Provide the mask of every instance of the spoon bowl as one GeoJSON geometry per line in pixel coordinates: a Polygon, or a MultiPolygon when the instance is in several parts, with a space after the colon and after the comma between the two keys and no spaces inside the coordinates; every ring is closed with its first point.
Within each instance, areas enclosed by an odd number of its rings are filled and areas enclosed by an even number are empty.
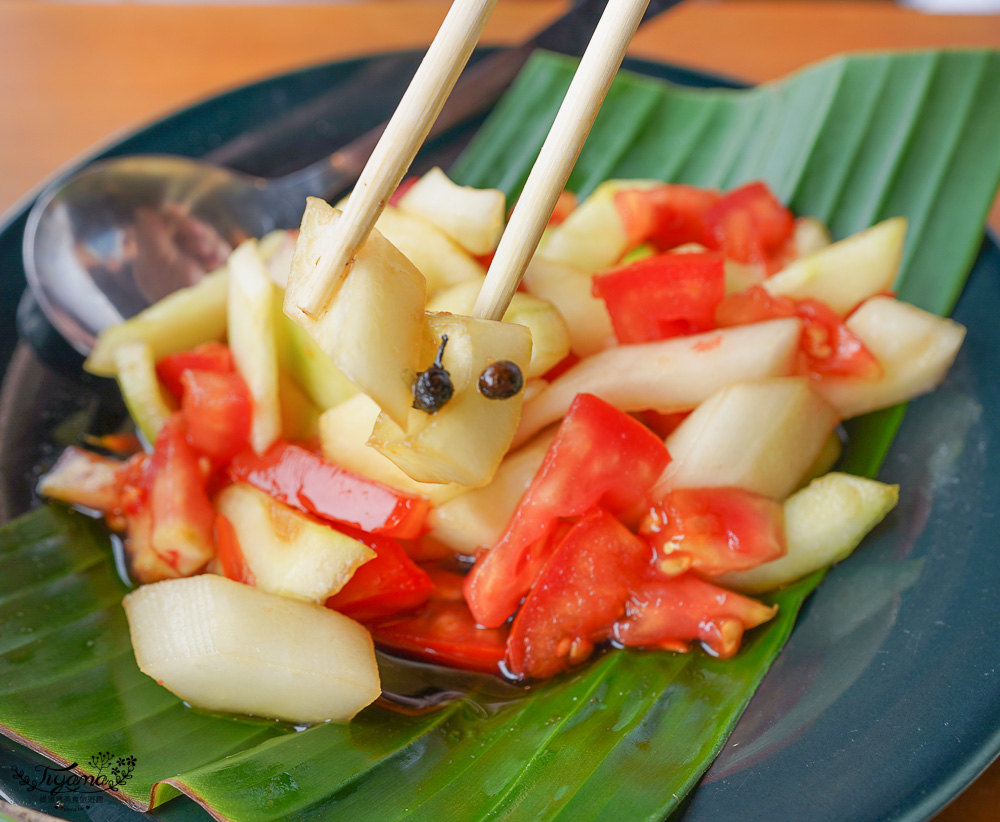
{"type": "Polygon", "coordinates": [[[233,247],[247,237],[259,236],[275,228],[296,226],[304,206],[304,194],[293,195],[287,178],[271,181],[182,157],[149,155],[114,158],[94,164],[45,191],[29,216],[23,247],[27,280],[46,315],[61,334],[81,353],[88,353],[101,329],[127,318],[175,290],[193,283],[206,273],[222,265],[233,247]]]}
{"type": "MultiPolygon", "coordinates": [[[[386,126],[382,123],[330,155],[294,173],[274,178],[256,177],[190,158],[162,155],[136,155],[106,159],[56,182],[39,197],[27,219],[23,245],[24,268],[30,289],[49,322],[80,354],[89,354],[100,331],[131,316],[166,295],[222,265],[232,248],[244,239],[298,225],[309,194],[329,198],[343,192],[357,180],[386,126]]],[[[576,0],[567,12],[518,46],[498,50],[469,65],[453,89],[429,135],[436,137],[487,109],[503,93],[536,47],[580,55],[608,0],[576,0]]],[[[650,0],[641,22],[649,21],[681,0],[650,0]]]]}

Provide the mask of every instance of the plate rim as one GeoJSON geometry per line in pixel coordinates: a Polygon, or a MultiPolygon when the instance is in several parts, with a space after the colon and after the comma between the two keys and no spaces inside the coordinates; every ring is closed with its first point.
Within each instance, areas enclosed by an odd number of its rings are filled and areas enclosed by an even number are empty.
{"type": "MultiPolygon", "coordinates": [[[[128,141],[140,139],[156,129],[168,127],[172,121],[199,108],[217,105],[231,95],[270,83],[281,84],[323,69],[361,65],[389,57],[423,55],[424,48],[379,51],[333,60],[319,62],[257,77],[246,82],[234,84],[169,108],[160,114],[123,127],[74,156],[16,200],[0,217],[0,236],[16,230],[36,200],[55,183],[95,160],[130,152],[120,150],[128,141]]],[[[1000,757],[1000,725],[986,740],[961,760],[944,779],[936,780],[935,787],[894,818],[901,822],[926,822],[950,803],[1000,757]]],[[[738,79],[687,65],[638,57],[628,57],[622,69],[684,85],[690,85],[673,78],[686,75],[717,87],[739,89],[753,86],[738,79]]],[[[1000,238],[997,231],[987,225],[980,257],[987,245],[1000,254],[1000,238]]],[[[476,54],[485,54],[504,48],[498,45],[477,49],[476,54]]],[[[679,813],[682,819],[686,814],[686,804],[679,813]]],[[[185,156],[201,157],[205,155],[194,153],[185,156]]]]}

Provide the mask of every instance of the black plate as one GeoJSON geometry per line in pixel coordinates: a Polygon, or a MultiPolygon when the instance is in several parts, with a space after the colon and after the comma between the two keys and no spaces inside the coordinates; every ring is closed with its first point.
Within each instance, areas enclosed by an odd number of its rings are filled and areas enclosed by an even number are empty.
{"type": "MultiPolygon", "coordinates": [[[[880,477],[903,486],[900,506],[850,561],[835,568],[808,602],[787,646],[764,681],[719,758],[681,814],[685,822],[757,822],[927,820],[978,775],[1000,753],[1000,645],[993,630],[1000,601],[1000,564],[995,557],[1000,471],[1000,391],[993,375],[1000,364],[1000,339],[993,330],[1000,307],[1000,249],[987,240],[954,316],[969,328],[969,336],[945,385],[935,394],[912,404],[880,477]]],[[[78,165],[104,156],[152,152],[209,157],[255,174],[278,175],[317,159],[390,115],[420,57],[408,52],[367,57],[310,68],[239,88],[180,111],[82,159],[78,165]]],[[[47,444],[59,422],[77,412],[91,426],[111,425],[121,408],[98,383],[79,380],[79,360],[40,320],[29,298],[21,307],[20,326],[50,367],[43,367],[15,332],[15,317],[24,286],[20,244],[27,209],[10,213],[0,227],[0,363],[5,373],[0,402],[0,517],[8,518],[31,505],[31,471],[47,454],[47,444]]],[[[72,819],[126,820],[143,818],[110,801],[87,812],[36,804],[38,798],[19,792],[8,768],[15,762],[35,761],[32,755],[5,742],[0,747],[0,793],[21,804],[72,819]]],[[[736,85],[728,80],[664,64],[627,60],[631,70],[698,87],[736,85]]],[[[433,142],[418,160],[418,170],[454,158],[479,122],[473,122],[433,142]]],[[[155,816],[173,819],[208,819],[195,805],[173,802],[155,816]]]]}

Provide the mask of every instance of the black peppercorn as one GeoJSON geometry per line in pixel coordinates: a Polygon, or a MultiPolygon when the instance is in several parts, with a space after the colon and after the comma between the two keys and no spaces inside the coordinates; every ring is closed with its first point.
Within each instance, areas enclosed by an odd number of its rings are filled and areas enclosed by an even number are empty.
{"type": "Polygon", "coordinates": [[[433,364],[425,371],[419,373],[413,385],[412,392],[414,397],[413,408],[432,414],[441,409],[451,398],[454,392],[454,388],[448,371],[444,369],[442,359],[448,339],[448,335],[442,335],[440,346],[433,364]]]}
{"type": "Polygon", "coordinates": [[[481,374],[478,381],[478,389],[485,398],[498,400],[507,399],[514,396],[522,389],[524,382],[522,372],[516,363],[506,360],[492,362],[481,374]]]}

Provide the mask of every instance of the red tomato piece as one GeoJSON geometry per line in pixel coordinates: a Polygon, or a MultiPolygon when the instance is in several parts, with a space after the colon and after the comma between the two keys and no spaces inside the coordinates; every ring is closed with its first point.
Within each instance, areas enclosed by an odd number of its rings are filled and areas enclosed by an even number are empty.
{"type": "Polygon", "coordinates": [[[726,297],[716,309],[716,321],[720,327],[753,323],[780,317],[798,316],[803,322],[803,330],[800,340],[800,371],[816,380],[825,376],[849,376],[875,380],[883,374],[880,364],[858,337],[851,332],[837,314],[825,304],[811,299],[794,300],[788,297],[771,295],[759,284],[740,292],[726,297]]]}
{"type": "Polygon", "coordinates": [[[130,457],[142,451],[143,447],[137,435],[133,433],[115,433],[99,436],[85,434],[81,436],[85,444],[99,448],[122,457],[130,457]]]}
{"type": "Polygon", "coordinates": [[[280,440],[262,456],[246,450],[234,457],[228,468],[232,480],[251,484],[283,503],[324,519],[346,524],[367,532],[407,539],[418,537],[423,528],[430,505],[425,498],[399,491],[330,463],[314,452],[280,440]]]}
{"type": "Polygon", "coordinates": [[[716,312],[716,321],[719,327],[727,327],[755,323],[777,318],[796,316],[796,304],[791,298],[771,295],[763,286],[754,285],[746,289],[728,296],[718,305],[716,312]]]}
{"type": "Polygon", "coordinates": [[[501,674],[500,664],[504,657],[508,632],[507,628],[484,628],[477,625],[464,601],[431,600],[415,615],[389,620],[369,627],[377,645],[400,654],[455,668],[493,674],[501,674]]]}
{"type": "Polygon", "coordinates": [[[192,447],[218,464],[225,464],[248,445],[253,411],[253,404],[248,390],[241,376],[235,372],[224,373],[187,369],[181,375],[183,390],[181,409],[186,425],[188,441],[192,447]]]}
{"type": "Polygon", "coordinates": [[[388,205],[397,207],[401,199],[418,181],[420,177],[412,176],[405,179],[399,184],[394,192],[389,198],[388,205]]]}
{"type": "Polygon", "coordinates": [[[662,441],[638,421],[593,395],[579,394],[573,402],[545,456],[541,466],[497,544],[477,561],[465,583],[466,599],[478,623],[491,628],[503,624],[533,584],[554,547],[546,539],[563,518],[579,516],[598,503],[615,514],[643,503],[648,491],[671,459],[662,441]]]}
{"type": "Polygon", "coordinates": [[[629,602],[627,616],[615,623],[613,631],[616,640],[626,646],[658,647],[682,652],[687,651],[689,641],[700,640],[712,656],[727,658],[737,653],[744,631],[770,620],[777,611],[777,606],[770,606],[703,581],[693,574],[688,573],[672,579],[650,578],[637,588],[629,602]]]}
{"type": "Polygon", "coordinates": [[[423,568],[433,583],[433,589],[429,598],[434,600],[457,601],[464,602],[463,586],[466,575],[434,565],[423,568]]]}
{"type": "Polygon", "coordinates": [[[369,534],[338,525],[338,530],[372,548],[376,553],[375,558],[361,565],[342,589],[326,601],[326,606],[360,621],[366,621],[415,609],[426,602],[433,588],[433,583],[427,573],[413,562],[396,540],[386,536],[369,534]]]}
{"type": "Polygon", "coordinates": [[[881,365],[858,337],[850,331],[838,315],[827,305],[819,301],[807,299],[797,301],[796,312],[803,322],[803,330],[800,342],[804,370],[815,379],[825,376],[844,376],[875,380],[882,375],[881,365]]]}
{"type": "Polygon", "coordinates": [[[647,410],[640,413],[640,417],[646,426],[648,427],[660,437],[665,439],[690,415],[690,411],[667,413],[665,414],[651,410],[647,410]]]}
{"type": "Polygon", "coordinates": [[[722,250],[726,257],[742,263],[761,263],[768,264],[782,255],[784,248],[794,232],[794,216],[780,203],[764,182],[753,182],[727,193],[705,213],[704,219],[708,236],[707,246],[722,250]]]}
{"type": "Polygon", "coordinates": [[[632,246],[650,242],[663,252],[688,243],[697,243],[708,247],[710,240],[705,221],[706,214],[719,200],[721,196],[718,192],[680,184],[667,184],[648,189],[619,191],[615,196],[615,204],[632,246]]]}
{"type": "Polygon", "coordinates": [[[715,311],[725,295],[724,262],[720,253],[703,253],[663,254],[645,258],[629,265],[593,277],[593,292],[606,303],[618,342],[624,344],[642,343],[711,330],[715,327],[715,311]]]}
{"type": "Polygon", "coordinates": [[[514,619],[507,647],[507,668],[518,677],[548,678],[590,657],[596,643],[609,637],[612,626],[623,615],[635,580],[642,578],[652,557],[650,546],[631,533],[616,519],[601,508],[595,508],[577,522],[560,541],[514,619]]]}
{"type": "Polygon", "coordinates": [[[580,361],[580,357],[570,351],[563,359],[558,362],[544,374],[542,378],[549,382],[553,381],[574,366],[580,361]]]}
{"type": "Polygon", "coordinates": [[[560,193],[549,219],[547,225],[551,227],[561,224],[574,211],[578,204],[578,199],[576,194],[565,190],[560,193]]]}
{"type": "MultiPolygon", "coordinates": [[[[473,255],[473,259],[488,271],[491,265],[496,252],[495,249],[482,255],[473,255]]],[[[523,290],[519,283],[518,289],[519,291],[523,290]]]]}
{"type": "Polygon", "coordinates": [[[215,523],[215,532],[217,551],[217,556],[223,575],[232,580],[253,586],[257,583],[255,577],[246,562],[234,528],[231,523],[225,516],[218,514],[215,523]]]}
{"type": "Polygon", "coordinates": [[[202,344],[191,350],[166,355],[155,364],[158,377],[167,389],[178,399],[182,398],[183,388],[181,380],[182,374],[187,370],[209,371],[215,373],[229,373],[234,371],[234,362],[228,345],[215,341],[202,344]]]}
{"type": "Polygon", "coordinates": [[[206,493],[206,476],[199,465],[198,457],[187,441],[183,415],[175,412],[164,425],[157,437],[149,467],[150,482],[149,507],[152,518],[151,544],[157,555],[183,577],[201,569],[215,554],[213,527],[216,514],[206,493]]]}
{"type": "MultiPolygon", "coordinates": [[[[147,504],[150,484],[150,471],[149,467],[151,456],[143,452],[130,458],[122,464],[117,473],[116,480],[116,488],[117,500],[113,510],[109,513],[118,518],[128,516],[146,508],[147,504]]],[[[115,527],[113,521],[110,526],[115,527]]]]}
{"type": "Polygon", "coordinates": [[[675,576],[689,569],[706,576],[714,576],[734,570],[743,570],[779,558],[786,553],[783,507],[776,500],[735,487],[674,489],[653,506],[640,525],[639,533],[647,538],[657,552],[654,567],[665,576],[675,576]]]}

